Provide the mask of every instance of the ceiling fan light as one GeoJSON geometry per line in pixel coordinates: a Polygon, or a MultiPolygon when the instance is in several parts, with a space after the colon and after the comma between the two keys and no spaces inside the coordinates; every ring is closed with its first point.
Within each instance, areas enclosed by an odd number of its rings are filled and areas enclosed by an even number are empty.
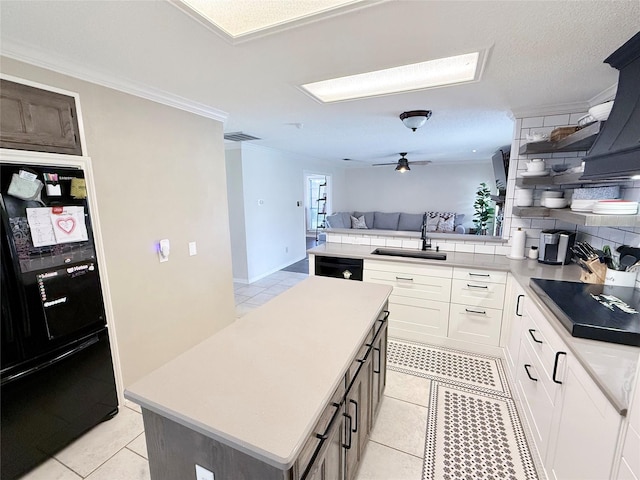
{"type": "Polygon", "coordinates": [[[404,173],[408,171],[410,171],[410,166],[409,168],[408,160],[404,158],[400,158],[402,159],[399,159],[398,164],[395,169],[395,170],[401,172],[399,173],[404,173]]]}
{"type": "Polygon", "coordinates": [[[433,111],[427,110],[416,110],[412,111],[403,112],[400,116],[400,118],[406,127],[414,131],[418,128],[422,127],[431,116],[433,111]]]}

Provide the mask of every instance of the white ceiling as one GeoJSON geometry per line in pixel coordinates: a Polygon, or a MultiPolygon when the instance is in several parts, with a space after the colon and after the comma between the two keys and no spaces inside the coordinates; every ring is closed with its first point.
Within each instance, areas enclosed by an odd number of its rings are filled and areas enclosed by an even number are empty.
{"type": "Polygon", "coordinates": [[[0,5],[1,53],[126,90],[142,89],[179,102],[193,103],[204,112],[226,111],[225,132],[242,131],[262,139],[251,143],[339,162],[343,157],[370,163],[397,159],[397,152],[409,151],[408,160],[458,161],[489,158],[497,148],[511,142],[513,112],[584,110],[615,84],[618,73],[602,61],[640,29],[640,1],[458,1],[396,0],[371,2],[369,6],[233,44],[165,0],[141,1],[21,1],[1,0],[0,5]],[[480,82],[374,98],[322,105],[298,89],[299,84],[480,50],[490,49],[480,82]],[[397,117],[403,110],[428,109],[434,113],[425,126],[412,133],[397,117]]]}

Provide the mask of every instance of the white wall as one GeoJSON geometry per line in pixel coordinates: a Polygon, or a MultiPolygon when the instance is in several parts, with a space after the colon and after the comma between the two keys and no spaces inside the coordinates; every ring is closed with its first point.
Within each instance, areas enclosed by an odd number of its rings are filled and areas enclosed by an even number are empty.
{"type": "Polygon", "coordinates": [[[230,210],[231,222],[231,237],[234,242],[232,249],[234,269],[234,279],[241,282],[252,282],[304,258],[306,252],[304,198],[305,173],[309,172],[332,175],[335,193],[342,191],[342,168],[318,160],[243,142],[240,146],[232,145],[227,147],[227,183],[233,186],[233,203],[230,210]],[[237,212],[240,185],[241,185],[244,222],[237,212]],[[244,247],[236,238],[244,237],[244,247]],[[246,263],[246,276],[242,268],[246,263]]]}
{"type": "Polygon", "coordinates": [[[427,211],[455,212],[465,214],[464,222],[465,226],[473,226],[473,205],[477,188],[481,182],[485,182],[491,188],[495,190],[495,182],[491,160],[487,158],[486,162],[476,163],[432,164],[424,166],[413,166],[409,172],[402,173],[396,172],[393,166],[350,168],[345,171],[345,191],[341,200],[333,203],[333,211],[371,211],[421,213],[427,211]]]}
{"type": "Polygon", "coordinates": [[[230,252],[222,126],[219,122],[3,57],[1,65],[2,73],[78,93],[82,109],[88,154],[92,159],[101,229],[106,262],[103,269],[107,274],[113,317],[109,318],[111,336],[115,330],[122,376],[125,387],[235,320],[230,252]],[[170,261],[159,264],[155,243],[166,237],[172,244],[170,261]],[[197,241],[198,255],[189,257],[187,244],[192,241],[197,241]]]}
{"type": "Polygon", "coordinates": [[[229,219],[231,246],[233,279],[244,279],[248,278],[248,269],[246,251],[246,236],[243,189],[242,158],[242,154],[238,145],[237,148],[225,148],[225,156],[228,206],[229,210],[229,219]]]}

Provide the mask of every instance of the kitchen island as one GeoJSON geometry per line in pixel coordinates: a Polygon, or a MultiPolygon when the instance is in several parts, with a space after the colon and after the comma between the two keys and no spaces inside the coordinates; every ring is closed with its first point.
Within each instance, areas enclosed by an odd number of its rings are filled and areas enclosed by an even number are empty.
{"type": "Polygon", "coordinates": [[[132,385],[125,392],[125,397],[142,406],[152,480],[194,478],[195,464],[214,472],[215,478],[270,479],[311,478],[313,468],[329,445],[322,445],[331,429],[336,430],[341,443],[354,444],[354,449],[365,442],[340,437],[347,430],[335,428],[343,420],[364,422],[364,413],[370,405],[368,425],[362,425],[361,430],[368,431],[384,385],[384,355],[386,343],[386,307],[391,288],[387,286],[318,277],[311,277],[242,318],[132,385]],[[367,389],[362,404],[346,399],[355,383],[367,389]]]}

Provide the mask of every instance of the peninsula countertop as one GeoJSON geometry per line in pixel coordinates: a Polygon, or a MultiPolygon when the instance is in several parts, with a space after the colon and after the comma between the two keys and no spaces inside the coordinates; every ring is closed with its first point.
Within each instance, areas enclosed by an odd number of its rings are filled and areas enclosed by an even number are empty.
{"type": "Polygon", "coordinates": [[[392,290],[389,286],[320,277],[310,277],[246,315],[132,385],[125,392],[125,397],[147,409],[209,437],[219,441],[283,470],[290,468],[303,444],[384,306],[392,290]]]}
{"type": "Polygon", "coordinates": [[[375,255],[371,253],[377,247],[351,244],[326,243],[308,250],[308,254],[329,256],[359,258],[384,261],[496,270],[510,272],[525,291],[528,297],[542,312],[576,358],[617,411],[622,415],[626,415],[629,406],[637,369],[640,364],[640,348],[572,337],[555,314],[529,286],[530,278],[540,278],[553,280],[580,281],[580,268],[574,264],[559,266],[542,264],[533,259],[514,260],[502,255],[494,255],[447,251],[447,260],[429,260],[413,258],[375,255]]]}

